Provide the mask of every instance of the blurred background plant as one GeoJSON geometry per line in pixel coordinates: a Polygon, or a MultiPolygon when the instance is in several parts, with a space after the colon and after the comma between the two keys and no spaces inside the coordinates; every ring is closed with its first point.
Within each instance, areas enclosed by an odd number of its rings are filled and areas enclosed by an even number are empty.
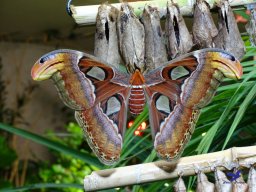
{"type": "MultiPolygon", "coordinates": [[[[54,163],[48,162],[42,162],[39,169],[39,177],[42,182],[47,183],[57,183],[55,184],[64,183],[83,183],[83,179],[84,175],[88,175],[94,170],[98,170],[98,168],[94,166],[90,165],[79,159],[73,157],[64,153],[61,153],[57,151],[51,150],[52,154],[55,159],[54,163]]],[[[68,146],[73,149],[80,151],[84,150],[82,145],[84,140],[82,130],[77,124],[73,123],[69,123],[66,127],[67,129],[67,133],[61,133],[63,134],[54,133],[51,129],[47,134],[50,139],[57,142],[68,146]]],[[[69,191],[73,192],[74,191],[79,192],[84,190],[80,189],[75,189],[70,188],[66,189],[63,189],[63,191],[69,191]]]]}

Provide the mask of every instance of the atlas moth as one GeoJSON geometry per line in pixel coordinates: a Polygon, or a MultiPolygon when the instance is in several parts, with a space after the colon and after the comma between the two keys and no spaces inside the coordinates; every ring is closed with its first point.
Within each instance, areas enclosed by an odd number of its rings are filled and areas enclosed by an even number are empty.
{"type": "Polygon", "coordinates": [[[220,49],[209,48],[189,53],[170,61],[155,69],[144,74],[137,69],[132,75],[121,71],[110,64],[105,63],[93,56],[76,50],[62,49],[53,51],[41,57],[34,65],[31,72],[33,79],[37,81],[52,79],[64,104],[75,111],[75,117],[79,125],[83,128],[86,140],[101,162],[105,164],[110,165],[118,161],[120,157],[124,135],[127,123],[127,110],[134,114],[139,114],[143,109],[145,105],[148,105],[149,111],[149,120],[154,140],[154,147],[159,157],[165,160],[170,161],[178,159],[182,153],[186,144],[190,139],[193,132],[201,110],[204,107],[211,101],[217,88],[220,84],[224,76],[233,79],[240,79],[242,75],[242,67],[239,61],[229,53],[220,49]]]}

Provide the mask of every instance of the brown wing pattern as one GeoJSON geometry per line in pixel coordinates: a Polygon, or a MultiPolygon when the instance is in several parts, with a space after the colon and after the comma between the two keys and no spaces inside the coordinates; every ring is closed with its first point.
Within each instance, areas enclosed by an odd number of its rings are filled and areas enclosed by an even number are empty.
{"type": "MultiPolygon", "coordinates": [[[[79,65],[80,70],[84,73],[87,78],[91,80],[95,88],[95,100],[94,107],[88,110],[84,111],[76,111],[76,119],[79,124],[83,129],[85,134],[85,138],[94,152],[104,164],[110,165],[118,161],[121,153],[122,143],[122,137],[124,133],[125,129],[127,113],[127,100],[129,92],[129,88],[125,84],[121,85],[115,83],[115,75],[120,76],[122,74],[116,71],[116,73],[112,68],[101,63],[85,57],[80,60],[79,65]]],[[[123,77],[123,81],[128,81],[127,77],[125,74],[123,77]]]]}
{"type": "Polygon", "coordinates": [[[115,68],[103,63],[92,56],[75,50],[57,50],[47,54],[39,59],[32,69],[32,77],[36,80],[43,80],[51,78],[54,82],[62,100],[69,107],[75,110],[75,116],[79,125],[84,129],[85,137],[92,149],[101,161],[106,164],[112,164],[118,160],[121,152],[122,144],[122,137],[126,123],[127,101],[130,89],[129,86],[129,75],[119,72],[115,68]]]}
{"type": "Polygon", "coordinates": [[[123,74],[106,65],[87,57],[83,57],[78,64],[80,70],[84,73],[87,78],[91,80],[95,88],[95,100],[94,105],[91,109],[83,111],[76,111],[75,118],[84,131],[86,139],[92,149],[99,158],[104,164],[110,165],[118,161],[121,153],[122,143],[122,137],[124,133],[126,125],[127,109],[127,101],[130,89],[127,85],[129,79],[127,74],[123,74]]]}
{"type": "MultiPolygon", "coordinates": [[[[130,80],[131,76],[120,72],[113,67],[103,63],[92,56],[75,50],[56,50],[45,55],[38,60],[33,67],[31,73],[33,79],[39,81],[51,78],[54,82],[61,98],[66,105],[76,111],[75,116],[79,124],[84,129],[85,137],[93,151],[104,164],[112,164],[118,161],[121,152],[122,144],[122,138],[126,125],[127,104],[131,89],[130,80]]],[[[155,137],[154,145],[157,152],[160,157],[167,160],[177,159],[180,155],[194,130],[201,108],[208,104],[212,98],[224,75],[230,78],[239,79],[242,75],[242,68],[239,62],[231,55],[223,50],[213,49],[205,49],[185,55],[170,62],[163,67],[154,70],[150,72],[143,77],[144,89],[148,101],[150,114],[150,121],[153,134],[155,137]]]]}
{"type": "Polygon", "coordinates": [[[126,120],[127,108],[127,103],[124,97],[120,94],[115,94],[92,108],[84,111],[76,111],[75,116],[77,121],[84,131],[86,140],[94,152],[104,164],[110,165],[118,161],[121,153],[122,145],[122,136],[124,132],[126,124],[126,120]]]}
{"type": "Polygon", "coordinates": [[[91,80],[92,83],[95,88],[94,94],[96,99],[94,103],[94,105],[95,105],[117,93],[125,91],[129,86],[129,75],[125,73],[120,72],[114,68],[93,59],[86,57],[84,57],[80,60],[78,65],[80,70],[84,73],[87,78],[91,80]]]}
{"type": "Polygon", "coordinates": [[[179,58],[171,62],[164,67],[155,70],[145,76],[146,83],[145,91],[147,95],[150,114],[150,122],[153,134],[155,137],[154,146],[159,156],[160,157],[167,160],[173,160],[178,159],[184,149],[185,145],[189,140],[193,132],[200,113],[200,109],[207,105],[211,100],[224,75],[231,78],[234,77],[239,78],[241,74],[241,66],[238,61],[233,58],[233,56],[223,51],[215,49],[205,49],[205,50],[194,52],[186,55],[185,57],[179,58]],[[153,77],[155,83],[153,83],[150,77],[153,77]]]}

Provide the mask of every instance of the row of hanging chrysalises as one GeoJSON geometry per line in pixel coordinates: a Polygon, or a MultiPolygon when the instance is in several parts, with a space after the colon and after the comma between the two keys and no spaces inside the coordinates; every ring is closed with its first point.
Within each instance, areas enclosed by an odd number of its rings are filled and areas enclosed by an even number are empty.
{"type": "Polygon", "coordinates": [[[159,12],[157,8],[150,5],[146,5],[141,16],[138,18],[134,13],[132,8],[126,3],[122,3],[120,11],[108,4],[104,4],[99,7],[96,23],[95,46],[94,55],[109,63],[113,64],[117,66],[120,64],[120,52],[129,72],[133,72],[137,67],[143,72],[144,70],[148,71],[156,68],[167,61],[194,50],[205,48],[221,48],[233,54],[236,58],[241,59],[245,52],[244,42],[241,38],[233,12],[227,0],[222,0],[217,4],[218,12],[218,28],[214,23],[208,3],[203,0],[197,0],[194,6],[192,32],[189,31],[180,12],[178,5],[170,1],[168,3],[164,31],[161,26],[159,12]]]}
{"type": "MultiPolygon", "coordinates": [[[[244,181],[242,171],[238,169],[234,169],[233,173],[228,171],[226,173],[216,168],[214,172],[215,183],[210,182],[207,177],[203,172],[199,171],[198,170],[197,177],[197,184],[196,191],[199,192],[231,192],[255,192],[256,190],[256,171],[255,169],[252,165],[251,167],[248,174],[247,183],[244,181]]],[[[178,180],[175,183],[173,187],[175,192],[186,192],[186,186],[184,181],[181,176],[180,176],[178,180]]]]}

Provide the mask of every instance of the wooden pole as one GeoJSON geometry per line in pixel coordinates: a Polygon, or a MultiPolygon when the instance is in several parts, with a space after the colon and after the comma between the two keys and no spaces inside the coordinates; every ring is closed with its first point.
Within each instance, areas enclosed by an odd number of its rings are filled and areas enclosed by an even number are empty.
{"type": "Polygon", "coordinates": [[[214,168],[218,167],[218,169],[231,169],[238,166],[249,167],[256,162],[256,146],[252,146],[250,147],[236,147],[226,150],[218,152],[187,157],[180,158],[177,163],[161,161],[116,168],[97,171],[92,172],[92,174],[85,177],[84,182],[84,187],[85,191],[95,191],[105,189],[144,183],[151,182],[179,177],[180,173],[184,176],[188,176],[195,175],[198,170],[199,170],[205,173],[212,172],[214,168]]]}
{"type": "MultiPolygon", "coordinates": [[[[77,24],[82,25],[88,25],[95,24],[99,5],[77,6],[71,5],[70,9],[71,7],[72,16],[77,24]]],[[[140,15],[145,5],[148,4],[155,6],[159,8],[160,16],[164,17],[166,13],[166,5],[168,0],[150,0],[146,1],[142,1],[130,2],[129,5],[131,5],[134,9],[134,11],[136,15],[140,15]]],[[[188,16],[192,16],[193,12],[193,8],[194,2],[197,0],[181,0],[183,1],[174,0],[174,2],[178,4],[180,8],[182,15],[188,16]]],[[[255,0],[229,0],[231,6],[240,6],[255,3],[255,0]]],[[[206,0],[209,4],[211,8],[214,8],[215,3],[219,2],[217,1],[219,0],[206,0]]],[[[113,4],[110,4],[117,8],[120,9],[121,3],[117,3],[113,4]]]]}

